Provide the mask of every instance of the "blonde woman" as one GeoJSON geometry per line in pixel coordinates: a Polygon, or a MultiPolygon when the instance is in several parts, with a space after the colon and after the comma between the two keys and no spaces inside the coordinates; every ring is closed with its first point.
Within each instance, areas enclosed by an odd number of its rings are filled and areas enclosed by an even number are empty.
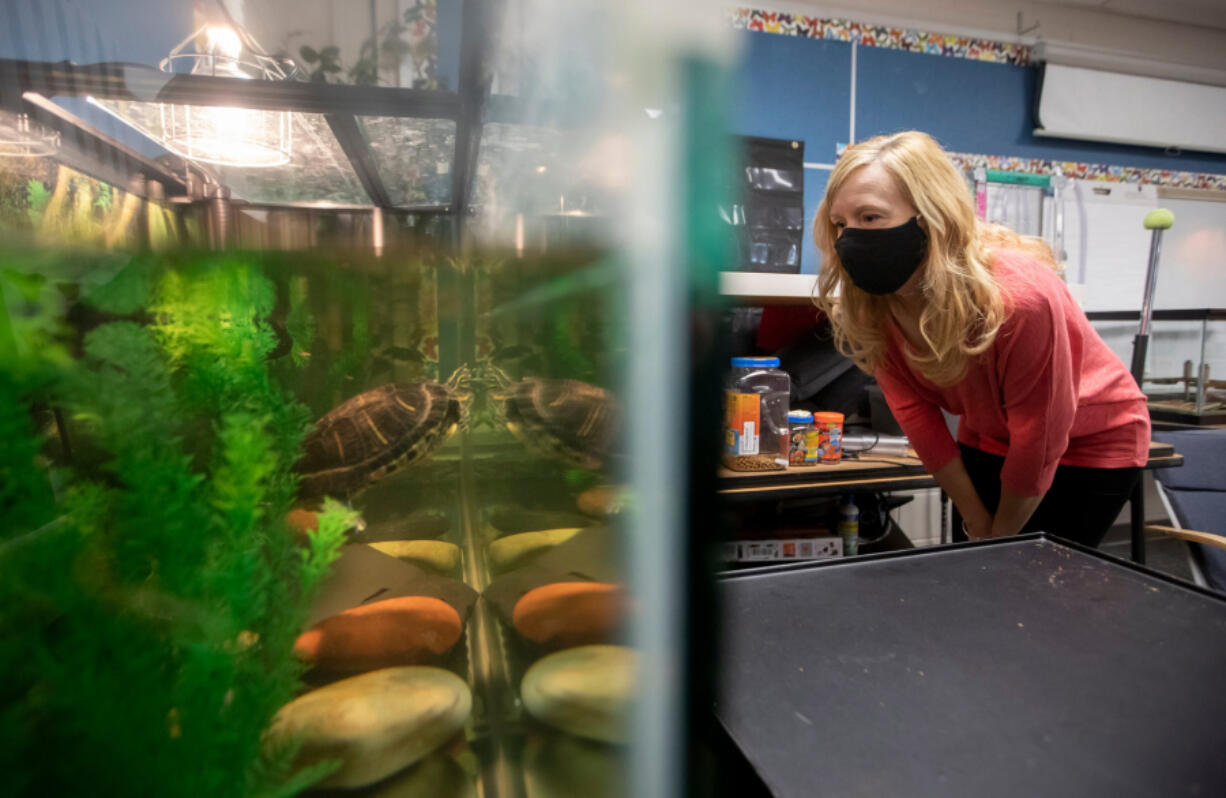
{"type": "Polygon", "coordinates": [[[1039,241],[977,220],[968,185],[936,142],[925,133],[912,131],[870,139],[845,150],[833,171],[813,229],[824,259],[818,281],[817,305],[829,315],[839,347],[878,380],[889,406],[923,462],[955,504],[966,535],[972,539],[1005,536],[1040,529],[1096,547],[1135,487],[1148,453],[1150,426],[1145,400],[1122,362],[1099,338],[1057,274],[1050,249],[1039,241]],[[961,416],[955,443],[940,410],[961,416]]]}

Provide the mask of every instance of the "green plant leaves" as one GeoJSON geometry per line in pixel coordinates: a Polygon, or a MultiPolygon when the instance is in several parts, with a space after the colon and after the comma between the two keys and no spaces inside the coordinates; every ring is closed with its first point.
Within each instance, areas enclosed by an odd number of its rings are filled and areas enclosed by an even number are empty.
{"type": "Polygon", "coordinates": [[[253,258],[211,254],[95,262],[98,268],[72,280],[73,266],[38,263],[38,271],[22,269],[18,258],[0,257],[0,497],[0,669],[0,759],[7,794],[96,794],[100,783],[112,794],[202,795],[292,795],[327,773],[327,766],[291,775],[292,752],[266,753],[260,739],[274,712],[294,695],[302,667],[291,652],[309,600],[356,519],[351,509],[330,502],[304,548],[297,545],[284,519],[294,500],[296,477],[292,472],[309,414],[271,379],[265,356],[275,342],[266,320],[274,305],[274,287],[253,258]],[[80,358],[67,356],[64,317],[70,296],[108,315],[82,338],[80,358]],[[61,409],[78,455],[72,463],[58,463],[50,408],[61,409]]]}

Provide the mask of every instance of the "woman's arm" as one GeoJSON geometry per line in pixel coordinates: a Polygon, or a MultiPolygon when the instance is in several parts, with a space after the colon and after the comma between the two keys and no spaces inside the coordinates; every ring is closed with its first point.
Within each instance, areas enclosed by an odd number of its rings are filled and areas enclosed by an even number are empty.
{"type": "Polygon", "coordinates": [[[1032,293],[1017,297],[1009,319],[997,338],[997,364],[1001,396],[1009,434],[1008,446],[1000,476],[1002,487],[1001,509],[1009,511],[1007,518],[1001,517],[1001,534],[1013,534],[1020,530],[1052,483],[1060,459],[1067,449],[1077,411],[1080,376],[1081,341],[1070,337],[1069,325],[1058,297],[1052,296],[1049,287],[1037,286],[1032,293]]]}
{"type": "Polygon", "coordinates": [[[932,474],[938,484],[951,499],[964,519],[969,537],[974,539],[994,536],[994,520],[975,489],[962,459],[958,456],[932,474]]]}
{"type": "Polygon", "coordinates": [[[1001,537],[1014,535],[1019,533],[1041,502],[1043,496],[1024,496],[1016,493],[1002,484],[1000,500],[997,511],[992,521],[989,537],[1001,537]]]}

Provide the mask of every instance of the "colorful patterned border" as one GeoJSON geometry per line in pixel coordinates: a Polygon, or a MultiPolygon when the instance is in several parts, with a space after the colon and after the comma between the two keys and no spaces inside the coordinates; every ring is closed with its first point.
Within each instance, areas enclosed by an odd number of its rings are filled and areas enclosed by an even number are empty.
{"type": "Polygon", "coordinates": [[[1022,66],[1029,64],[1031,48],[1025,45],[959,36],[930,33],[838,19],[829,19],[740,7],[735,7],[728,10],[728,21],[733,28],[754,31],[856,43],[863,45],[1022,66]]]}
{"type": "Polygon", "coordinates": [[[1164,187],[1226,191],[1226,174],[1197,173],[1162,169],[1153,169],[1072,162],[1052,161],[1043,159],[958,153],[949,153],[949,157],[959,169],[967,170],[982,167],[990,169],[1048,175],[1054,174],[1057,166],[1068,177],[1077,179],[1140,184],[1151,184],[1164,187]]]}
{"type": "MultiPolygon", "coordinates": [[[[838,19],[829,19],[740,7],[729,8],[727,22],[735,29],[856,43],[863,45],[1022,66],[1030,64],[1031,48],[1026,45],[917,31],[838,19]]],[[[951,153],[950,157],[959,167],[968,170],[980,166],[993,169],[1052,175],[1057,165],[1070,178],[1156,185],[1168,187],[1226,191],[1226,175],[1128,167],[1003,156],[951,153]]]]}

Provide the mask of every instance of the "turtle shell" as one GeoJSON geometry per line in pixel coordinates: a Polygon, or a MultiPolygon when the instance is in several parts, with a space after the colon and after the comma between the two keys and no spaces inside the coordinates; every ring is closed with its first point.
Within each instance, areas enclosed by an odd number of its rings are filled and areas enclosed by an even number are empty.
{"type": "Polygon", "coordinates": [[[338,406],[319,419],[303,443],[304,454],[293,469],[301,475],[298,494],[302,499],[325,495],[350,496],[404,464],[428,456],[451,435],[462,420],[461,403],[455,393],[446,386],[432,382],[387,384],[357,395],[338,406]]]}
{"type": "Polygon", "coordinates": [[[605,463],[616,435],[619,418],[617,403],[612,395],[604,389],[581,381],[566,379],[527,378],[507,385],[501,394],[502,415],[507,428],[529,447],[578,467],[598,469],[605,463]]]}

